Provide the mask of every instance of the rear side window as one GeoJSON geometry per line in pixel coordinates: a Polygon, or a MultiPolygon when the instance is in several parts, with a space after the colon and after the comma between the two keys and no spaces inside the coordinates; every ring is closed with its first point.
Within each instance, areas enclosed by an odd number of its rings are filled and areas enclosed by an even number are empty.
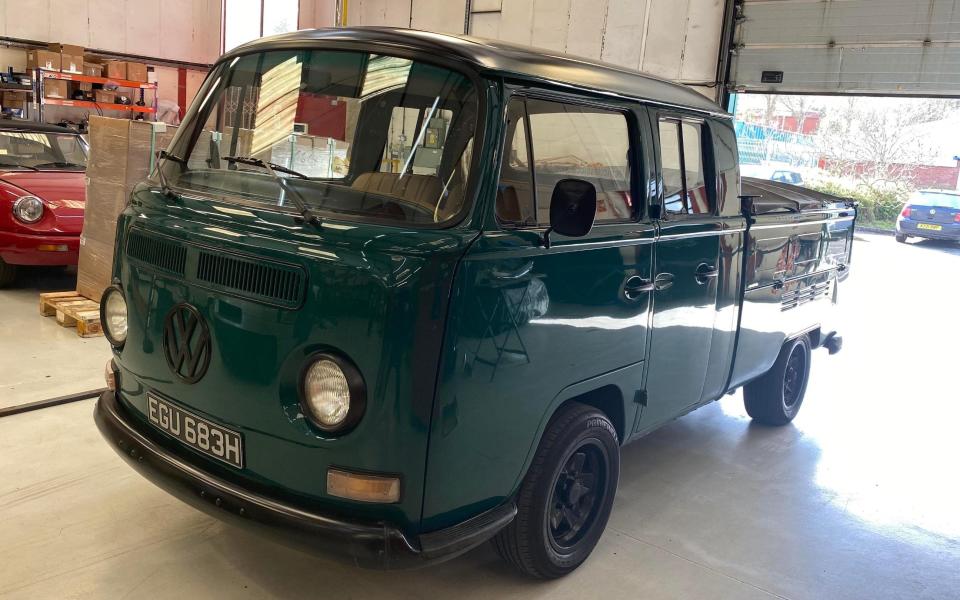
{"type": "Polygon", "coordinates": [[[596,188],[598,204],[597,223],[629,220],[633,215],[631,194],[630,139],[626,116],[621,112],[549,101],[514,99],[508,108],[507,138],[497,202],[497,216],[500,223],[516,225],[547,225],[549,221],[549,204],[555,184],[562,179],[573,178],[589,181],[596,188]],[[527,115],[524,119],[524,105],[527,115]]]}
{"type": "Polygon", "coordinates": [[[704,151],[704,132],[701,123],[684,121],[673,119],[660,119],[659,125],[661,161],[664,193],[664,213],[672,215],[712,214],[711,192],[706,182],[704,151]]]}

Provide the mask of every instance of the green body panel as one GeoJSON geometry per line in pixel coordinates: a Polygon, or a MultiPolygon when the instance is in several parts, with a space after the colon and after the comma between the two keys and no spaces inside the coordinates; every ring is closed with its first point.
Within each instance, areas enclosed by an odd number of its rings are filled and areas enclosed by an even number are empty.
{"type": "MultiPolygon", "coordinates": [[[[208,471],[302,504],[369,518],[383,518],[410,531],[418,530],[424,467],[435,376],[450,286],[457,261],[474,234],[454,231],[412,231],[372,225],[322,226],[322,232],[294,224],[292,217],[187,200],[180,205],[146,189],[139,189],[119,222],[121,233],[134,228],[195,248],[205,246],[227,254],[242,253],[303,266],[307,274],[306,298],[299,310],[282,309],[195,285],[123,255],[123,233],[118,246],[120,282],[126,294],[130,322],[127,342],[118,354],[123,403],[143,419],[147,389],[243,435],[247,463],[242,471],[182,448],[181,452],[208,471]],[[308,423],[300,410],[298,384],[307,355],[332,348],[350,358],[363,374],[368,390],[367,412],[355,430],[340,438],[324,435],[308,423]],[[163,316],[177,302],[188,302],[198,308],[210,327],[213,351],[208,374],[193,385],[174,379],[162,355],[163,316]],[[326,470],[329,465],[402,475],[402,501],[397,505],[363,505],[326,496],[326,470]],[[270,222],[287,220],[285,229],[270,222]]],[[[196,268],[191,250],[185,267],[188,275],[196,268]]]]}
{"type": "Polygon", "coordinates": [[[599,225],[586,237],[574,239],[557,236],[549,250],[539,247],[537,231],[486,232],[470,249],[462,264],[453,294],[431,440],[423,523],[428,530],[446,526],[499,502],[517,488],[553,406],[569,395],[571,386],[594,380],[590,390],[610,386],[625,413],[623,422],[632,423],[638,406],[632,396],[642,385],[642,366],[648,337],[649,293],[631,301],[622,295],[622,284],[633,275],[649,279],[655,227],[643,224],[599,225]]]}

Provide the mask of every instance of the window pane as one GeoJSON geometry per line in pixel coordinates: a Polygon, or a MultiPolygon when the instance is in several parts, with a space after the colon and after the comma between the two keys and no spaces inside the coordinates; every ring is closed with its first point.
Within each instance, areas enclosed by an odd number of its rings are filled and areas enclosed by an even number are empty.
{"type": "Polygon", "coordinates": [[[708,191],[705,184],[705,180],[702,157],[701,128],[700,124],[696,123],[682,122],[684,164],[687,189],[687,205],[689,214],[707,214],[711,212],[708,191]]]}
{"type": "Polygon", "coordinates": [[[263,21],[263,30],[262,35],[266,36],[294,31],[298,30],[298,16],[299,4],[298,0],[268,0],[263,3],[264,8],[263,21]]]}
{"type": "Polygon", "coordinates": [[[260,37],[261,7],[261,0],[225,0],[224,13],[224,51],[230,50],[246,42],[260,37]]]}
{"type": "Polygon", "coordinates": [[[555,185],[560,179],[575,178],[591,182],[596,188],[598,205],[597,222],[631,219],[632,209],[629,158],[629,138],[627,121],[624,115],[618,112],[530,99],[528,104],[537,188],[538,223],[549,223],[549,202],[555,185]]]}
{"type": "Polygon", "coordinates": [[[215,71],[196,118],[180,127],[187,132],[172,151],[188,160],[186,166],[167,160],[162,168],[172,184],[230,201],[259,205],[291,207],[292,199],[263,168],[224,159],[228,156],[256,158],[290,168],[307,177],[288,177],[285,188],[300,190],[304,202],[317,209],[352,215],[361,219],[366,216],[412,223],[442,223],[459,213],[464,201],[478,109],[476,90],[467,77],[444,68],[408,60],[377,61],[382,57],[362,52],[306,50],[284,50],[245,55],[215,71]],[[404,66],[391,85],[368,88],[373,68],[382,74],[385,63],[404,66]]]}
{"type": "Polygon", "coordinates": [[[499,222],[514,225],[536,225],[535,206],[532,191],[532,185],[527,148],[523,101],[513,99],[508,106],[507,117],[507,134],[504,153],[504,158],[496,201],[496,215],[499,222]]]}
{"type": "Polygon", "coordinates": [[[661,120],[659,124],[661,163],[664,190],[663,194],[664,200],[664,212],[671,214],[686,214],[686,209],[683,200],[683,178],[681,170],[678,124],[676,121],[667,121],[661,120]]]}

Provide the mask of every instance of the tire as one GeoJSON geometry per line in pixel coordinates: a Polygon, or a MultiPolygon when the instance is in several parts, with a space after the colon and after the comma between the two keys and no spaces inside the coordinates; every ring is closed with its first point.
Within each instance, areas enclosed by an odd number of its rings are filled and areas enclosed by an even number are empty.
{"type": "Polygon", "coordinates": [[[747,384],[744,388],[744,403],[747,413],[756,421],[763,424],[774,426],[786,425],[794,419],[801,407],[809,378],[811,359],[811,344],[808,336],[804,335],[793,340],[789,340],[783,347],[777,360],[771,369],[761,377],[747,384]]]}
{"type": "Polygon", "coordinates": [[[517,497],[518,512],[514,520],[493,539],[498,554],[522,573],[536,578],[547,579],[559,578],[573,571],[588,558],[602,535],[610,514],[619,478],[619,444],[615,428],[606,416],[595,408],[574,402],[567,405],[553,417],[545,432],[517,497]]]}
{"type": "Polygon", "coordinates": [[[6,263],[0,258],[0,289],[9,285],[14,281],[16,274],[16,268],[14,265],[10,265],[6,263]]]}
{"type": "Polygon", "coordinates": [[[895,240],[900,243],[906,243],[907,241],[907,235],[897,234],[895,236],[895,240]]]}

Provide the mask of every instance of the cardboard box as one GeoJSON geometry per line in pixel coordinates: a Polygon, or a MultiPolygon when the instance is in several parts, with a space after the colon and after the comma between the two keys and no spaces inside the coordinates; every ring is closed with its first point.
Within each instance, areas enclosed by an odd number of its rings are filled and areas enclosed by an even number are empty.
{"type": "Polygon", "coordinates": [[[48,98],[69,99],[68,90],[68,81],[56,79],[46,79],[43,81],[44,97],[48,98]]]}
{"type": "Polygon", "coordinates": [[[126,63],[126,79],[132,81],[143,82],[147,82],[147,66],[143,63],[128,61],[126,63]]]}
{"type": "Polygon", "coordinates": [[[94,91],[95,102],[103,104],[112,104],[116,102],[116,96],[114,91],[108,90],[99,89],[94,91]]]}
{"type": "Polygon", "coordinates": [[[83,74],[91,76],[101,77],[103,73],[103,64],[95,62],[90,62],[89,60],[85,60],[83,66],[83,74]]]}
{"type": "Polygon", "coordinates": [[[82,74],[84,71],[84,60],[82,54],[77,55],[62,53],[61,56],[61,71],[69,73],[82,74]]]}
{"type": "Polygon", "coordinates": [[[127,73],[126,68],[128,64],[124,61],[112,61],[114,60],[104,62],[103,76],[108,78],[123,79],[127,79],[127,73]]]}
{"type": "Polygon", "coordinates": [[[87,181],[84,223],[79,256],[77,289],[79,294],[98,301],[111,282],[117,218],[124,209],[134,186],[148,176],[151,165],[151,153],[167,147],[177,128],[159,123],[91,116],[88,136],[90,148],[87,167],[87,181]]]}
{"type": "Polygon", "coordinates": [[[47,43],[48,50],[55,53],[64,54],[77,55],[82,57],[84,53],[84,47],[76,45],[57,43],[47,43]]]}
{"type": "Polygon", "coordinates": [[[26,105],[26,93],[4,92],[0,98],[0,106],[9,109],[23,109],[26,105]]]}
{"type": "Polygon", "coordinates": [[[60,71],[61,65],[61,57],[59,53],[52,52],[48,50],[26,50],[26,65],[27,69],[44,69],[56,71],[60,71]]]}

